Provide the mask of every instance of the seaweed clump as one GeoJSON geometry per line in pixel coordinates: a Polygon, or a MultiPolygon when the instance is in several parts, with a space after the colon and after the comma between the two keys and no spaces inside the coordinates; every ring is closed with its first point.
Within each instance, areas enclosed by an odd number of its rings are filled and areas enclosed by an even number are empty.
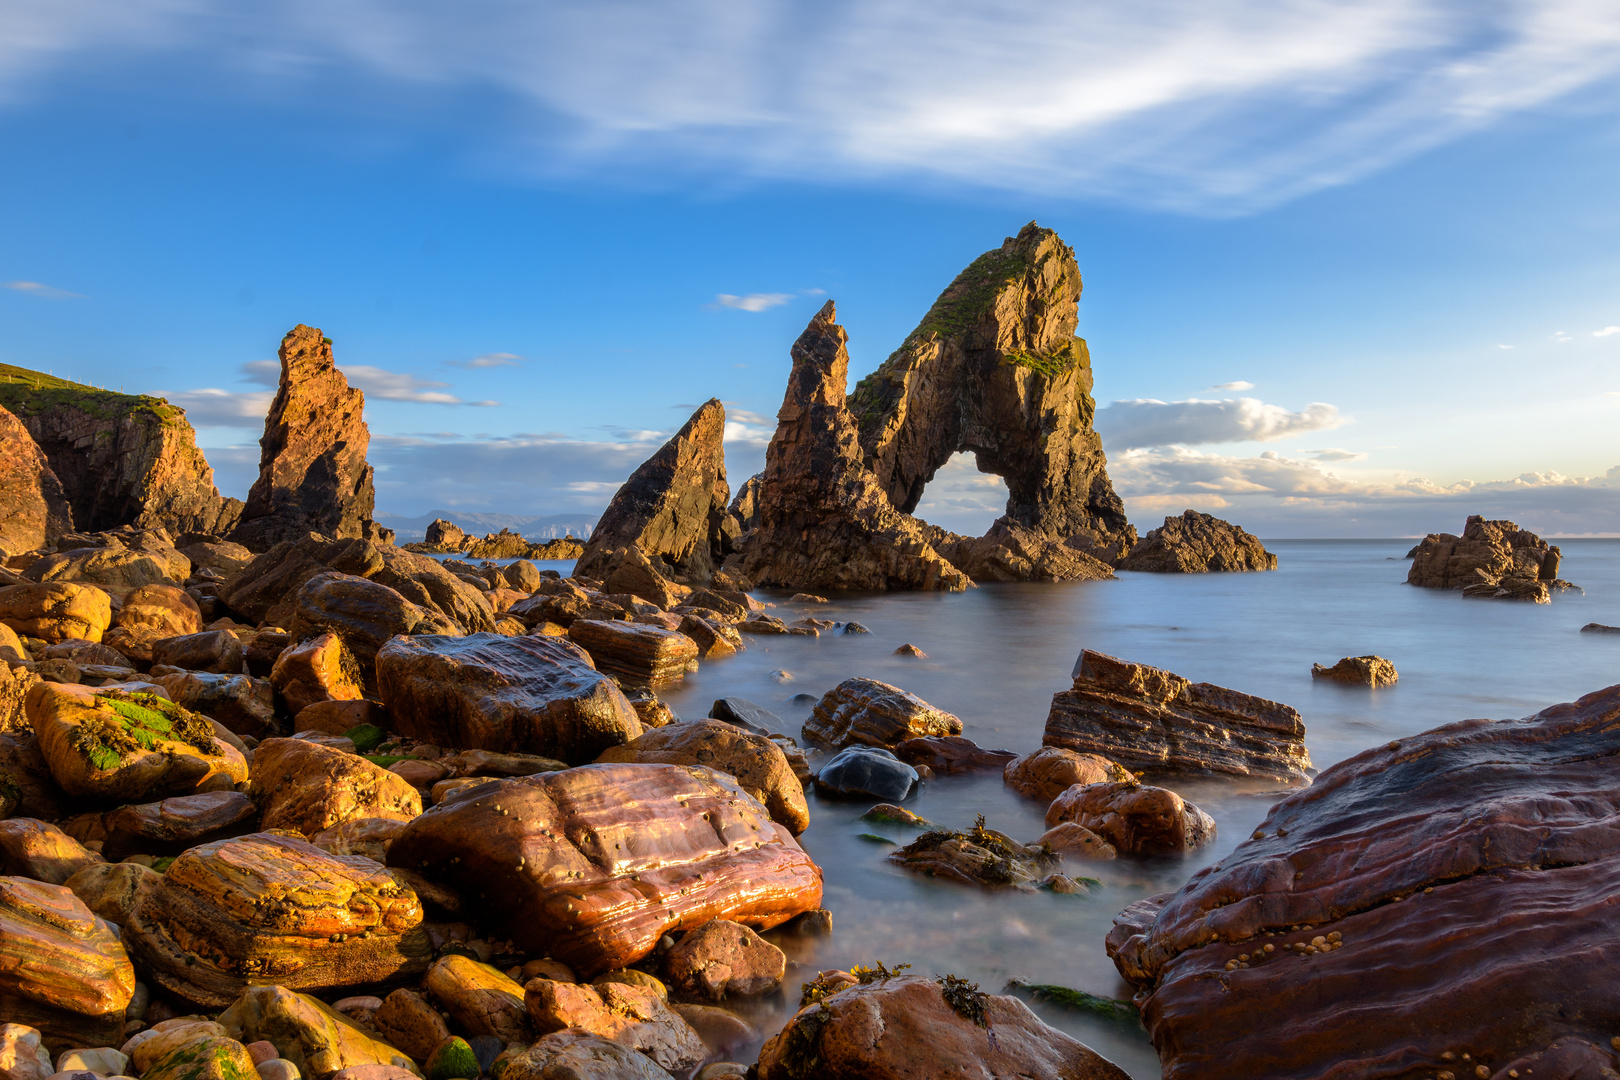
{"type": "Polygon", "coordinates": [[[928,874],[986,886],[1028,888],[1060,860],[1048,845],[1022,845],[1001,833],[988,828],[983,814],[978,814],[972,828],[966,832],[939,829],[926,833],[890,856],[891,860],[928,874]]]}
{"type": "Polygon", "coordinates": [[[153,693],[143,692],[111,691],[94,697],[98,712],[82,721],[73,733],[72,743],[93,767],[102,770],[116,769],[130,753],[156,750],[161,742],[180,742],[206,754],[218,754],[218,749],[211,724],[201,716],[153,693]]]}
{"type": "Polygon", "coordinates": [[[939,984],[943,999],[958,1015],[982,1028],[987,1026],[985,1007],[988,996],[980,990],[978,984],[953,974],[937,975],[935,981],[939,984]]]}

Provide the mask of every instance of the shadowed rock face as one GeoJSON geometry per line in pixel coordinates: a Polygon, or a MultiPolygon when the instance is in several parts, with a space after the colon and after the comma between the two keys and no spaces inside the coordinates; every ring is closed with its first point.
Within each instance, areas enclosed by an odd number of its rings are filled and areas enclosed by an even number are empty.
{"type": "Polygon", "coordinates": [[[883,486],[863,464],[855,423],[843,401],[848,369],[847,334],[837,323],[834,304],[829,300],[792,347],[793,364],[777,430],[767,451],[767,466],[758,494],[757,522],[740,561],[741,571],[758,584],[800,588],[899,589],[961,589],[972,583],[929,544],[924,525],[892,506],[883,486]]]}
{"type": "Polygon", "coordinates": [[[726,412],[718,399],[711,399],[698,409],[674,437],[634,472],[616,494],[598,522],[574,571],[578,575],[604,579],[608,554],[631,543],[639,547],[660,570],[677,581],[707,585],[720,560],[721,528],[731,494],[725,471],[722,442],[726,412]]]}
{"type": "Polygon", "coordinates": [[[24,425],[5,408],[0,407],[0,550],[17,553],[42,547],[73,527],[71,512],[59,480],[24,425]]]}
{"type": "Polygon", "coordinates": [[[1262,571],[1277,569],[1277,557],[1265,550],[1260,540],[1238,526],[1189,508],[1180,516],[1167,516],[1162,527],[1150,531],[1117,566],[1124,570],[1171,573],[1262,571]]]}
{"type": "Polygon", "coordinates": [[[370,520],[374,507],[373,469],[366,461],[370,433],[363,419],[364,393],[350,386],[334,364],[331,342],[317,329],[300,324],[285,336],[280,346],[281,374],[278,390],[265,421],[259,477],[253,484],[232,539],[256,551],[264,551],[280,540],[295,540],[312,531],[337,539],[360,538],[381,542],[392,540],[392,533],[370,520]]]}
{"type": "Polygon", "coordinates": [[[1169,1077],[1220,1080],[1261,1076],[1412,1077],[1450,1070],[1462,1077],[1482,1065],[1490,1076],[1562,1039],[1586,1039],[1604,1048],[1620,1023],[1620,948],[1616,947],[1614,897],[1620,890],[1620,791],[1613,781],[1620,758],[1620,687],[1611,687],[1518,721],[1468,720],[1369,750],[1322,773],[1311,787],[1275,805],[1252,838],[1172,896],[1134,905],[1121,916],[1107,946],[1121,973],[1143,989],[1142,1016],[1169,1077]],[[1233,1038],[1266,1016],[1264,1038],[1233,1038]]]}
{"type": "Polygon", "coordinates": [[[1557,576],[1561,558],[1559,547],[1551,547],[1537,535],[1507,520],[1486,520],[1475,514],[1467,519],[1463,535],[1430,534],[1407,554],[1413,560],[1407,582],[1422,587],[1463,590],[1465,597],[1523,599],[1547,604],[1550,586],[1567,587],[1557,576]]]}
{"type": "Polygon", "coordinates": [[[222,498],[213,482],[213,473],[182,410],[159,398],[108,391],[8,365],[0,365],[0,405],[12,412],[47,459],[72,512],[72,527],[88,532],[132,525],[141,528],[162,527],[177,535],[186,532],[223,533],[231,528],[243,506],[238,500],[222,498]]]}
{"type": "Polygon", "coordinates": [[[997,525],[1029,531],[1111,561],[1128,549],[1135,536],[1108,476],[1100,438],[1093,430],[1092,376],[1086,342],[1074,336],[1082,280],[1072,251],[1054,232],[1031,223],[999,248],[986,253],[958,275],[903,344],[850,395],[849,408],[859,425],[862,458],[898,510],[911,513],[938,469],[956,452],[972,452],[980,470],[1004,477],[1009,493],[1007,512],[997,525]]]}

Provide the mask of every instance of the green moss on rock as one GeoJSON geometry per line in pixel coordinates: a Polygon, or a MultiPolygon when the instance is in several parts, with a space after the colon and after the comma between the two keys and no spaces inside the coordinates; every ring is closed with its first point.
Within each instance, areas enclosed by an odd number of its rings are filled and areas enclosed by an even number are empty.
{"type": "Polygon", "coordinates": [[[94,697],[98,712],[82,720],[73,733],[73,745],[93,767],[102,770],[117,769],[130,754],[154,750],[164,741],[184,743],[206,754],[219,753],[212,726],[207,719],[155,694],[144,692],[109,691],[94,697]]]}
{"type": "Polygon", "coordinates": [[[129,416],[154,419],[163,425],[186,424],[183,410],[158,397],[127,394],[95,387],[9,364],[0,364],[0,405],[18,416],[29,417],[72,407],[98,420],[117,420],[129,416]]]}

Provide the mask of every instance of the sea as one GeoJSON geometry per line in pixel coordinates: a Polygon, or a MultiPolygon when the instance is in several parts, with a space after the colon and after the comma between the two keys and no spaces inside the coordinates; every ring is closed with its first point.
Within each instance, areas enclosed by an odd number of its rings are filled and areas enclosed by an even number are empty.
{"type": "MultiPolygon", "coordinates": [[[[827,605],[792,603],[788,592],[761,590],[755,596],[789,623],[805,615],[864,624],[871,634],[746,638],[747,651],[708,663],[659,695],[683,718],[702,718],[719,697],[744,697],[781,717],[781,730],[796,736],[819,696],[852,675],[890,682],[963,719],[964,734],[982,746],[1027,753],[1039,747],[1052,695],[1069,687],[1081,649],[1091,649],[1291,705],[1303,715],[1313,766],[1322,770],[1369,747],[1458,720],[1521,717],[1620,681],[1620,636],[1579,632],[1590,621],[1620,626],[1620,539],[1562,539],[1562,575],[1585,590],[1557,593],[1550,605],[1481,600],[1405,585],[1411,539],[1267,541],[1280,563],[1275,572],[1195,575],[1124,573],[1115,580],[1058,584],[992,583],[961,593],[833,593],[827,605]],[[1392,660],[1400,675],[1397,685],[1372,691],[1312,679],[1311,666],[1365,653],[1392,660]],[[894,654],[903,643],[922,649],[926,659],[894,654]]],[[[1274,784],[1184,778],[1163,782],[1216,819],[1216,841],[1189,856],[1066,864],[1065,872],[1098,882],[1086,896],[983,889],[921,877],[886,860],[895,847],[868,837],[908,842],[918,831],[858,820],[874,801],[840,801],[810,793],[812,824],[799,840],[825,873],[825,905],[834,915],[829,938],[779,938],[791,961],[783,995],[750,1005],[748,1015],[768,1035],[797,1007],[800,985],[824,968],[909,964],[913,974],[962,976],[997,994],[1013,979],[1130,999],[1103,947],[1115,913],[1142,897],[1174,890],[1251,834],[1274,801],[1286,794],[1274,784]]],[[[905,805],[929,821],[965,830],[983,813],[989,826],[1028,843],[1043,833],[1045,805],[1019,797],[995,774],[937,776],[905,805]]],[[[1035,1012],[1143,1080],[1161,1075],[1157,1058],[1141,1027],[1035,1001],[1035,1012]]]]}

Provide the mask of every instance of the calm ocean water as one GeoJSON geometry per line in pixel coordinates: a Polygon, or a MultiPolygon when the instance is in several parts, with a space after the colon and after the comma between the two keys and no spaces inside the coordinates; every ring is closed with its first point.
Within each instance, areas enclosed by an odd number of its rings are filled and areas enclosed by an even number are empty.
{"type": "MultiPolygon", "coordinates": [[[[1620,681],[1620,636],[1578,633],[1586,622],[1620,623],[1620,540],[1563,540],[1563,576],[1586,588],[1543,605],[1480,601],[1404,585],[1410,540],[1269,542],[1281,565],[1273,573],[1193,575],[1120,574],[1119,580],[1056,585],[992,584],[961,594],[846,594],[823,606],[796,606],[766,589],[756,594],[789,622],[803,614],[864,623],[871,635],[749,638],[747,652],[710,664],[661,694],[683,718],[703,717],[714,699],[739,695],[775,711],[795,738],[812,705],[793,696],[818,696],[847,677],[862,675],[893,683],[962,718],[966,735],[982,745],[1026,753],[1039,746],[1052,693],[1068,688],[1079,651],[1086,647],[1290,704],[1306,718],[1308,747],[1319,770],[1372,745],[1463,718],[1515,718],[1620,681]],[[1391,659],[1401,675],[1397,686],[1376,691],[1315,683],[1310,665],[1369,652],[1391,659]],[[891,655],[902,642],[921,647],[927,660],[891,655]]],[[[870,831],[909,841],[912,831],[871,826],[856,819],[871,805],[811,798],[813,821],[801,842],[826,873],[826,906],[835,913],[832,937],[788,945],[795,961],[784,1000],[761,1006],[760,1025],[774,1032],[815,969],[876,962],[968,977],[995,993],[1012,977],[1129,998],[1102,946],[1114,914],[1140,897],[1178,888],[1194,871],[1224,856],[1260,822],[1276,794],[1257,785],[1189,780],[1170,785],[1214,816],[1218,840],[1192,857],[1069,865],[1070,872],[1099,878],[1105,887],[1087,898],[987,891],[916,877],[884,861],[890,848],[857,837],[870,831]]],[[[962,829],[983,812],[991,826],[1028,842],[1043,832],[1044,806],[1017,797],[994,776],[939,777],[906,805],[929,820],[962,829]]],[[[1039,1004],[1040,1014],[1141,1078],[1159,1076],[1157,1059],[1143,1032],[1039,1004]]]]}

